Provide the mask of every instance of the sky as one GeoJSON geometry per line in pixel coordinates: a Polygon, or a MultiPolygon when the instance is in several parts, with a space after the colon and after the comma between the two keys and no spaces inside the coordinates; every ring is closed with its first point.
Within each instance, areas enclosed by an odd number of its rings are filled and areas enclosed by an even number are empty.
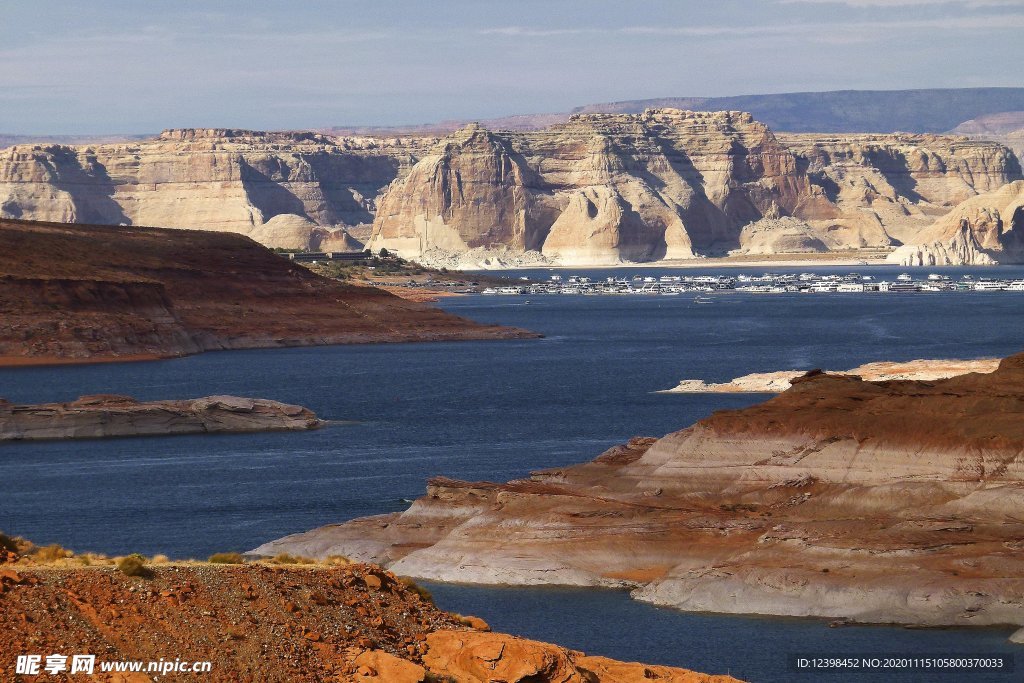
{"type": "Polygon", "coordinates": [[[220,127],[294,129],[352,125],[397,125],[566,110],[587,103],[672,96],[717,96],[800,91],[995,86],[1024,86],[1024,0],[281,0],[51,1],[0,0],[0,133],[70,135],[155,132],[173,127],[220,127]]]}

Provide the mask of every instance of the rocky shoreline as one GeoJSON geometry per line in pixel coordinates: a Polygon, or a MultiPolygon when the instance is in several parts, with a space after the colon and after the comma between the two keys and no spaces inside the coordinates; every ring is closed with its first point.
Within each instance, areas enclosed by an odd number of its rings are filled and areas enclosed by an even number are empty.
{"type": "Polygon", "coordinates": [[[1017,514],[1024,497],[1024,354],[1003,360],[996,371],[932,381],[865,381],[857,377],[810,373],[776,398],[744,410],[724,411],[660,439],[636,438],[586,464],[538,472],[528,479],[503,484],[435,479],[409,510],[320,528],[267,543],[253,552],[266,555],[287,551],[322,556],[337,553],[380,563],[401,574],[444,581],[512,585],[555,584],[628,588],[637,599],[684,610],[820,617],[870,623],[897,623],[927,626],[1024,625],[1024,524],[1017,514]]]}
{"type": "MultiPolygon", "coordinates": [[[[920,359],[904,362],[877,362],[867,363],[845,371],[827,371],[833,374],[854,375],[869,381],[912,380],[930,381],[947,378],[972,372],[981,373],[991,373],[998,367],[999,359],[956,360],[927,360],[920,359]]],[[[795,370],[747,374],[722,383],[711,383],[697,379],[681,380],[676,387],[657,393],[779,393],[787,390],[791,385],[791,381],[804,375],[807,371],[795,370]]]]}
{"type": "Polygon", "coordinates": [[[312,411],[304,407],[263,399],[254,399],[231,396],[212,396],[196,399],[141,402],[129,397],[112,395],[82,396],[73,402],[19,405],[0,399],[0,441],[107,438],[111,437],[240,432],[291,431],[315,429],[323,424],[312,411]]]}

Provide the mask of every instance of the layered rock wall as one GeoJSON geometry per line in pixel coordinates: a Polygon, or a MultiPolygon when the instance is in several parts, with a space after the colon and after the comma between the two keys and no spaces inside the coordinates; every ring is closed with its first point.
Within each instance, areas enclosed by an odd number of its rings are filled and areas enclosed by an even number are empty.
{"type": "Polygon", "coordinates": [[[918,235],[914,242],[901,247],[887,257],[890,262],[911,266],[954,265],[980,265],[1024,263],[1024,182],[1018,181],[1003,186],[993,191],[965,200],[918,235]]]}
{"type": "Polygon", "coordinates": [[[269,246],[289,248],[361,249],[347,228],[360,234],[372,223],[368,246],[439,265],[468,260],[497,263],[534,262],[586,265],[683,259],[704,256],[890,249],[919,241],[917,234],[960,202],[1022,177],[1014,154],[998,143],[935,135],[777,135],[746,113],[652,109],[640,114],[579,114],[543,130],[491,131],[473,124],[444,137],[335,137],[314,133],[271,133],[223,129],[171,130],[153,140],[91,145],[21,145],[0,151],[0,217],[87,223],[147,225],[239,232],[269,246]]]}
{"type": "Polygon", "coordinates": [[[586,114],[542,131],[495,133],[473,126],[448,136],[404,178],[395,181],[381,201],[369,247],[386,248],[412,258],[438,259],[439,254],[484,249],[540,252],[551,260],[568,266],[686,258],[697,256],[893,248],[963,200],[1022,177],[1015,155],[999,144],[932,135],[779,136],[741,111],[705,113],[652,109],[637,115],[586,114]]]}
{"type": "Polygon", "coordinates": [[[51,145],[21,145],[0,151],[0,217],[66,222],[138,225],[225,231],[249,235],[266,245],[287,248],[316,248],[331,228],[372,222],[379,192],[415,164],[417,150],[431,141],[416,139],[335,138],[309,133],[265,133],[248,130],[169,130],[153,141],[79,146],[51,145]]]}

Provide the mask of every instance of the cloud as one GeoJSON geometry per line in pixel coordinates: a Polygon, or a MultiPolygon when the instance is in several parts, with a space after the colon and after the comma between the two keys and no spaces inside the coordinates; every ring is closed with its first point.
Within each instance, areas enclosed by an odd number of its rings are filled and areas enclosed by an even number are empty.
{"type": "MultiPolygon", "coordinates": [[[[646,26],[560,28],[539,28],[520,26],[508,26],[483,29],[477,32],[482,35],[498,35],[512,37],[551,37],[592,35],[615,36],[667,36],[692,37],[783,36],[792,35],[807,40],[832,37],[847,42],[857,42],[875,37],[881,32],[927,30],[981,31],[1024,29],[1024,13],[1004,13],[999,15],[955,16],[926,19],[881,19],[870,21],[813,22],[741,26],[735,25],[646,26]]],[[[786,3],[796,2],[902,4],[933,2],[935,0],[779,0],[786,3]]],[[[1018,6],[1022,0],[1014,0],[1018,6]]]]}
{"type": "Polygon", "coordinates": [[[1012,7],[1021,5],[1021,0],[776,0],[780,4],[841,4],[853,7],[875,7],[940,6],[959,5],[973,8],[986,7],[1012,7]]]}

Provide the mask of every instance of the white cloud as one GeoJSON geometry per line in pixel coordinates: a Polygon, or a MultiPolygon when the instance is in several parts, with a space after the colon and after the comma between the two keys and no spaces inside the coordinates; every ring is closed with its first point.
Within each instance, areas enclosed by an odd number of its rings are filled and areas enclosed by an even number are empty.
{"type": "Polygon", "coordinates": [[[970,7],[1020,7],[1023,0],[776,0],[781,4],[842,4],[854,7],[887,7],[960,5],[970,7]]]}
{"type": "MultiPolygon", "coordinates": [[[[1024,29],[1024,13],[1004,13],[999,15],[953,16],[930,19],[888,19],[884,17],[871,21],[810,22],[748,26],[727,25],[663,26],[631,26],[600,28],[541,28],[518,26],[497,27],[479,30],[481,35],[499,35],[511,37],[549,37],[591,35],[710,37],[755,36],[798,36],[806,40],[834,39],[846,42],[859,42],[883,32],[926,30],[985,31],[1024,29]]],[[[795,2],[896,3],[926,2],[932,0],[780,0],[789,3],[795,2]]],[[[1018,4],[1024,0],[1014,0],[1018,4]]]]}

